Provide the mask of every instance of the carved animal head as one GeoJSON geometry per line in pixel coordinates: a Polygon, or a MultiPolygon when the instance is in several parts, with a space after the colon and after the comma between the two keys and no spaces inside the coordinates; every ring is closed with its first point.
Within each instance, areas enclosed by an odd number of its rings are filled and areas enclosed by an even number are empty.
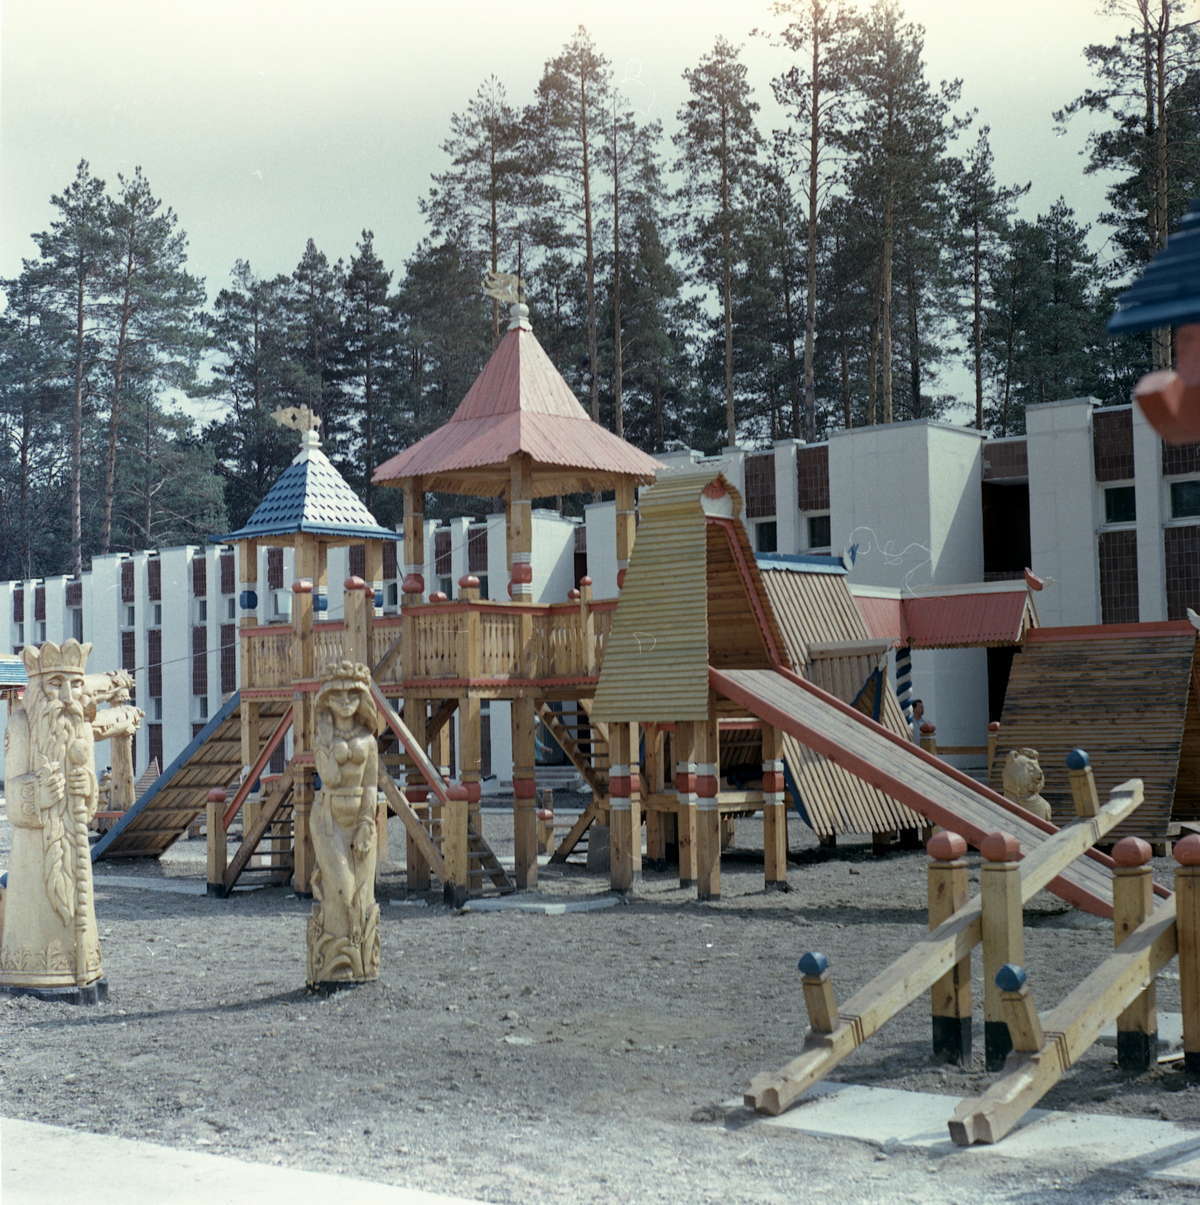
{"type": "Polygon", "coordinates": [[[1009,751],[1004,764],[1002,777],[1003,791],[1006,796],[1015,799],[1025,798],[1038,794],[1044,785],[1045,777],[1039,763],[1037,750],[1029,748],[1019,748],[1009,751]]]}

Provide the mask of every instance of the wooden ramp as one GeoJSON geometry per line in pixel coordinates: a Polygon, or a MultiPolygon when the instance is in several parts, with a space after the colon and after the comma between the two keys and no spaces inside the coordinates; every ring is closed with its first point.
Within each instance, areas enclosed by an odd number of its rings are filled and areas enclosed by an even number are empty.
{"type": "MultiPolygon", "coordinates": [[[[194,821],[205,815],[208,792],[215,788],[229,789],[242,771],[241,744],[240,694],[236,691],[166,769],[92,849],[92,860],[122,857],[158,857],[180,838],[194,821]]],[[[265,740],[277,723],[287,703],[261,703],[260,708],[260,740],[265,740]]]]}
{"type": "Polygon", "coordinates": [[[1042,794],[1052,808],[1054,822],[1062,824],[1073,812],[1064,761],[1066,753],[1075,746],[1088,750],[1099,789],[1102,795],[1121,779],[1136,776],[1145,782],[1146,804],[1110,835],[1115,840],[1130,835],[1161,843],[1168,835],[1170,821],[1200,819],[1200,707],[1196,706],[1200,669],[1196,664],[1197,632],[1188,621],[1037,629],[1028,633],[1022,652],[1014,658],[1003,708],[992,785],[999,789],[1004,759],[1012,748],[1036,748],[1045,777],[1042,794]]]}
{"type": "MultiPolygon", "coordinates": [[[[786,670],[721,670],[709,667],[711,688],[934,822],[959,834],[975,847],[993,830],[1012,834],[1020,841],[1024,855],[1031,854],[1058,830],[953,767],[902,738],[811,683],[786,670]]],[[[1093,849],[1071,865],[1048,884],[1050,890],[1072,904],[1097,915],[1112,916],[1111,860],[1093,849]]]]}

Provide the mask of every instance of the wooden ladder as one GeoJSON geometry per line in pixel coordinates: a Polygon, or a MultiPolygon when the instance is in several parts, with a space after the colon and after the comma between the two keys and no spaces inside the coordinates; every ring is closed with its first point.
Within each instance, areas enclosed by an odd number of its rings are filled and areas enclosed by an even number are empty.
{"type": "Polygon", "coordinates": [[[607,797],[610,748],[606,729],[591,718],[590,704],[585,700],[576,700],[574,712],[556,712],[545,700],[539,704],[538,715],[547,730],[591,788],[594,798],[553,852],[550,859],[551,863],[565,863],[568,858],[582,844],[585,851],[587,834],[600,813],[598,801],[607,797]]]}
{"type": "Polygon", "coordinates": [[[291,858],[283,865],[267,867],[249,867],[250,860],[257,853],[272,855],[291,853],[293,837],[293,814],[292,799],[294,783],[293,772],[289,769],[275,784],[268,798],[264,799],[257,820],[243,832],[243,837],[236,854],[227,866],[223,879],[223,894],[228,897],[246,870],[269,872],[271,882],[284,881],[291,876],[291,858]]]}

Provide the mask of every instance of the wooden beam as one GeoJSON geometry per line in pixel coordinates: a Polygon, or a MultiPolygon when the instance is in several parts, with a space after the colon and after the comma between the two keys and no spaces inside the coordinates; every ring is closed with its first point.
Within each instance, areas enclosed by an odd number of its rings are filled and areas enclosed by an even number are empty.
{"type": "MultiPolygon", "coordinates": [[[[945,1063],[966,1064],[970,1061],[972,1046],[971,960],[969,955],[934,983],[931,992],[932,1049],[935,1058],[945,1063]]],[[[928,842],[927,890],[929,929],[934,930],[968,903],[969,889],[965,839],[944,830],[928,842]]]]}
{"type": "Polygon", "coordinates": [[[444,880],[446,875],[444,861],[441,853],[434,844],[421,820],[416,814],[407,798],[385,771],[380,772],[379,785],[386,797],[392,812],[401,818],[409,839],[419,850],[424,861],[440,879],[444,880]]]}

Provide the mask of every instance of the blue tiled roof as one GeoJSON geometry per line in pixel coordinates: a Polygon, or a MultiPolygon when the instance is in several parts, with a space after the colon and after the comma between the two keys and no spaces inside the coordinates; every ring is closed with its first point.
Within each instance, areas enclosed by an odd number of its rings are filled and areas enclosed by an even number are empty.
{"type": "Polygon", "coordinates": [[[0,689],[25,686],[28,680],[24,664],[19,655],[0,655],[0,689]]]}
{"type": "Polygon", "coordinates": [[[1111,334],[1128,333],[1200,322],[1200,200],[1195,200],[1163,247],[1118,301],[1118,307],[1107,328],[1111,334]]]}
{"type": "Polygon", "coordinates": [[[221,543],[302,532],[353,537],[401,539],[397,533],[381,526],[319,447],[305,447],[275,483],[244,526],[235,531],[211,538],[213,543],[221,543]]]}
{"type": "Polygon", "coordinates": [[[795,572],[821,573],[842,575],[848,571],[842,558],[817,554],[786,554],[770,553],[758,555],[756,559],[759,568],[763,570],[783,570],[795,572]]]}

